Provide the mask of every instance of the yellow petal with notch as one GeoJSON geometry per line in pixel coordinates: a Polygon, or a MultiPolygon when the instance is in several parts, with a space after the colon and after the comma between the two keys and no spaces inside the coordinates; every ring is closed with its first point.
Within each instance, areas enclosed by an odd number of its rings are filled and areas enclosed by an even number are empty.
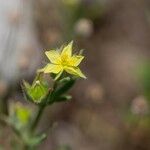
{"type": "Polygon", "coordinates": [[[45,54],[51,62],[51,63],[58,64],[60,63],[60,55],[58,51],[54,50],[49,50],[51,51],[46,51],[45,54]]]}
{"type": "Polygon", "coordinates": [[[70,66],[74,66],[77,67],[81,62],[84,58],[84,56],[76,55],[75,55],[71,57],[69,62],[70,66]]]}
{"type": "Polygon", "coordinates": [[[48,64],[42,69],[38,71],[46,73],[52,73],[56,74],[62,71],[63,69],[61,65],[49,64],[48,64]]]}
{"type": "Polygon", "coordinates": [[[86,79],[86,77],[81,71],[78,67],[65,67],[64,70],[70,74],[81,77],[85,79],[86,79]]]}
{"type": "Polygon", "coordinates": [[[71,57],[72,53],[72,51],[73,41],[71,41],[68,45],[63,48],[61,55],[62,57],[65,56],[71,57]]]}

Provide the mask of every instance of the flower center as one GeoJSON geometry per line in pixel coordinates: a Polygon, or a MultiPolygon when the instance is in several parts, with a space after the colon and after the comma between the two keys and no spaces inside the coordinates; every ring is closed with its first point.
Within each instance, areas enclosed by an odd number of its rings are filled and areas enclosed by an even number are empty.
{"type": "Polygon", "coordinates": [[[68,55],[63,55],[61,58],[61,64],[64,66],[69,66],[69,59],[68,55]]]}

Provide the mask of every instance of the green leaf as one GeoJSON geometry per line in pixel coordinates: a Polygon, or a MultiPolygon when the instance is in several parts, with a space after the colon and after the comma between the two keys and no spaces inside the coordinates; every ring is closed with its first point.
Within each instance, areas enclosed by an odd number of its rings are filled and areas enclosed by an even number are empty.
{"type": "Polygon", "coordinates": [[[45,134],[40,134],[42,135],[38,135],[31,137],[33,136],[29,137],[27,135],[26,139],[26,143],[31,147],[33,147],[38,145],[48,136],[45,134]]]}
{"type": "Polygon", "coordinates": [[[148,98],[146,99],[150,100],[150,63],[146,63],[142,64],[138,69],[138,73],[137,71],[139,78],[139,79],[143,89],[143,94],[148,98]]]}

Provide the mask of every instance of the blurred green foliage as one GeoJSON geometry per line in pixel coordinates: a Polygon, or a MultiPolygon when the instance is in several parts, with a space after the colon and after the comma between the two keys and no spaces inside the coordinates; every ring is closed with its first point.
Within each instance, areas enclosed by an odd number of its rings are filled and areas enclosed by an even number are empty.
{"type": "Polygon", "coordinates": [[[150,100],[150,63],[146,62],[146,63],[141,64],[138,69],[138,75],[140,83],[142,87],[144,96],[149,100],[150,100]]]}
{"type": "Polygon", "coordinates": [[[78,21],[83,18],[87,19],[94,23],[102,17],[104,12],[104,7],[101,2],[102,1],[96,0],[90,0],[92,1],[86,0],[62,0],[62,2],[60,6],[62,18],[63,26],[65,30],[64,35],[65,38],[71,40],[75,35],[76,34],[74,28],[75,30],[75,26],[78,21]]]}

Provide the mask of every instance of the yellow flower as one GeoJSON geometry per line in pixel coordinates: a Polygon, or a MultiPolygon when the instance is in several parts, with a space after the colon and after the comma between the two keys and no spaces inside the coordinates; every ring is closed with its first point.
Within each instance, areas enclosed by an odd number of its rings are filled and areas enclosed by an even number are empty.
{"type": "Polygon", "coordinates": [[[38,71],[46,73],[52,73],[57,74],[56,78],[60,77],[60,75],[61,75],[63,71],[65,71],[70,74],[84,78],[86,78],[84,74],[81,71],[78,66],[81,62],[83,60],[84,56],[78,55],[72,55],[72,48],[73,42],[70,42],[68,45],[63,48],[61,52],[57,51],[58,50],[54,50],[46,51],[45,53],[48,58],[49,59],[51,63],[49,63],[43,68],[38,71]]]}

